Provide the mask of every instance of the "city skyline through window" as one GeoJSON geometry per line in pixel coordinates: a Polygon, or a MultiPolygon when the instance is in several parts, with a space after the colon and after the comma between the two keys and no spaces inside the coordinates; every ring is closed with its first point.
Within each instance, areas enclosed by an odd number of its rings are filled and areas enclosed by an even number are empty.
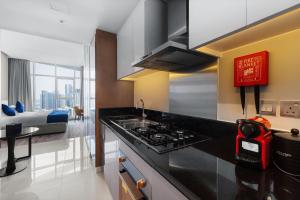
{"type": "Polygon", "coordinates": [[[42,110],[65,109],[70,109],[74,106],[80,106],[81,88],[81,73],[80,68],[72,67],[65,67],[56,65],[48,64],[35,63],[31,62],[32,89],[34,108],[34,110],[42,110]]]}

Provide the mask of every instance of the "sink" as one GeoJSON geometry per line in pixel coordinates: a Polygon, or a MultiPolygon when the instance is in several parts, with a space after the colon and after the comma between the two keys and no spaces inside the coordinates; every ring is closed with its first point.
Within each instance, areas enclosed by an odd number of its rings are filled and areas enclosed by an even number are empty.
{"type": "Polygon", "coordinates": [[[132,129],[140,127],[147,127],[151,125],[157,125],[160,123],[153,121],[149,120],[140,118],[136,117],[138,118],[129,119],[119,120],[110,120],[114,123],[120,126],[125,129],[132,129]]]}

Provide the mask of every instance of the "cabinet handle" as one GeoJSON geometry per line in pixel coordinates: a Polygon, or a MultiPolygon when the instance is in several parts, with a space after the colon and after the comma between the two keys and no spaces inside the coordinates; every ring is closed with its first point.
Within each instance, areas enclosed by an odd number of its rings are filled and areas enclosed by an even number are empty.
{"type": "Polygon", "coordinates": [[[126,161],[126,157],[125,156],[121,156],[119,157],[118,158],[118,162],[121,163],[126,161]]]}
{"type": "Polygon", "coordinates": [[[147,54],[141,57],[140,60],[142,60],[151,55],[151,53],[150,53],[148,54],[147,54]]]}
{"type": "Polygon", "coordinates": [[[141,190],[143,188],[146,186],[146,181],[144,179],[140,179],[136,181],[136,185],[137,189],[141,190]]]}
{"type": "Polygon", "coordinates": [[[133,200],[142,200],[144,199],[144,195],[143,194],[136,186],[134,182],[128,173],[129,172],[121,172],[123,173],[119,173],[119,175],[122,187],[124,188],[124,192],[123,190],[120,195],[123,196],[124,194],[122,193],[128,193],[133,200]]]}

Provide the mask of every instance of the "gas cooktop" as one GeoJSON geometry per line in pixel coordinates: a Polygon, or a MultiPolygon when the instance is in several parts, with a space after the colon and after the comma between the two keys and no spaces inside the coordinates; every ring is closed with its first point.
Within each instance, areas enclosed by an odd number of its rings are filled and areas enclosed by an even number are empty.
{"type": "Polygon", "coordinates": [[[178,128],[176,126],[168,124],[160,123],[154,121],[143,119],[138,118],[128,119],[121,119],[115,118],[110,121],[127,132],[127,133],[155,151],[159,153],[163,153],[171,151],[177,149],[183,148],[196,143],[205,141],[209,139],[209,137],[194,132],[189,130],[178,128]]]}

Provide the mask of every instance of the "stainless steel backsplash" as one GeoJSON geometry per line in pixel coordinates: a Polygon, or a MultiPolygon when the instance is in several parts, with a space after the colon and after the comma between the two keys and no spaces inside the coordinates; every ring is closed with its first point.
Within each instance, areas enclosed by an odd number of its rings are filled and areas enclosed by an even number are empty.
{"type": "Polygon", "coordinates": [[[191,116],[208,118],[213,119],[217,119],[217,68],[210,68],[209,70],[205,70],[195,73],[170,76],[169,96],[170,112],[173,113],[191,116]]]}

